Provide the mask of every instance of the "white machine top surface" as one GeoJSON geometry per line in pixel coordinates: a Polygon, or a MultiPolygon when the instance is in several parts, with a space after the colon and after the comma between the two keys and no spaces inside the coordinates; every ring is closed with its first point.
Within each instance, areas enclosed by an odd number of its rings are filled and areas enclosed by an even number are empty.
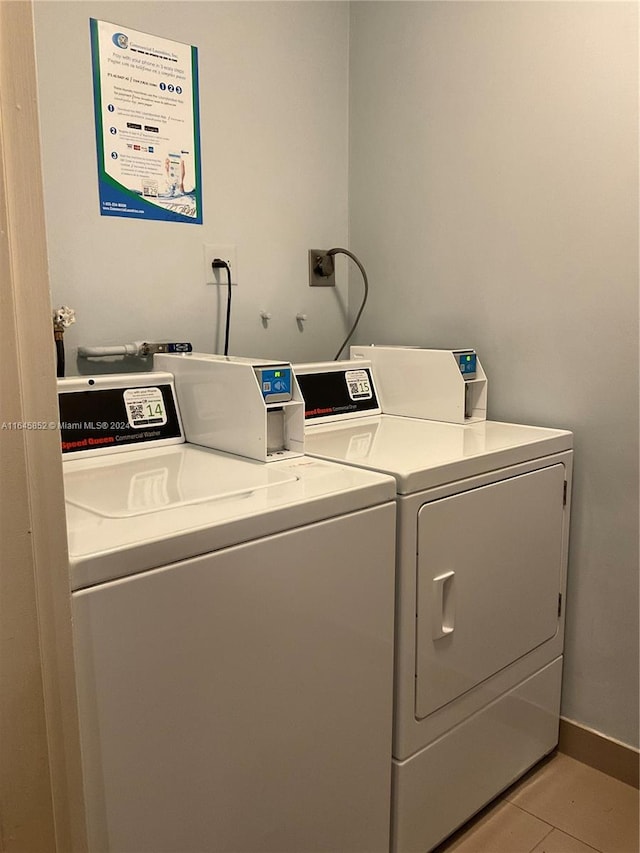
{"type": "Polygon", "coordinates": [[[572,448],[572,433],[568,431],[487,421],[463,425],[384,415],[327,425],[307,426],[305,437],[305,451],[311,455],[390,474],[396,481],[397,494],[411,494],[419,491],[572,448]]]}
{"type": "Polygon", "coordinates": [[[72,589],[77,589],[160,566],[395,499],[396,492],[392,478],[305,457],[267,464],[187,444],[83,459],[67,459],[63,462],[72,589]]]}

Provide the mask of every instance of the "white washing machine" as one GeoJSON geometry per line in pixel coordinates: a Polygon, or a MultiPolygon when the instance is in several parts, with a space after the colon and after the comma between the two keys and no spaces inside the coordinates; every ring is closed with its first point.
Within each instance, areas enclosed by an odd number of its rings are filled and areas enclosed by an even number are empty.
{"type": "Polygon", "coordinates": [[[395,492],[392,478],[301,456],[268,465],[184,443],[171,374],[146,374],[60,380],[59,386],[81,740],[90,850],[94,853],[227,853],[231,852],[388,851],[392,709],[395,492]]]}
{"type": "Polygon", "coordinates": [[[392,849],[398,853],[422,853],[434,847],[557,745],[558,735],[572,464],[572,434],[566,431],[484,421],[461,425],[381,414],[370,361],[293,366],[306,403],[306,453],[395,477],[397,496],[397,549],[395,691],[392,798],[392,849]]]}

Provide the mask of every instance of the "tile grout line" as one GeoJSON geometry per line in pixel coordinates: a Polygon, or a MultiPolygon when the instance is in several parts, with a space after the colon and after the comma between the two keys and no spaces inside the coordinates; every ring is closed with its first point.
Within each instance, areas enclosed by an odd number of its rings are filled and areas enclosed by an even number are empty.
{"type": "MultiPolygon", "coordinates": [[[[532,853],[556,828],[552,825],[547,824],[547,821],[542,821],[549,826],[549,830],[531,849],[528,853],[532,853]]],[[[523,808],[522,811],[526,811],[523,808]]],[[[531,813],[526,812],[527,814],[531,813]]],[[[515,807],[518,808],[520,807],[515,807]]]]}
{"type": "Polygon", "coordinates": [[[541,821],[546,824],[558,829],[560,829],[553,824],[550,824],[549,821],[543,818],[531,811],[530,811],[522,806],[512,802],[509,803],[532,817],[536,818],[536,819],[541,821]]]}
{"type": "Polygon", "coordinates": [[[594,847],[588,842],[581,838],[576,836],[562,828],[549,823],[547,820],[542,818],[538,815],[522,807],[511,802],[509,803],[529,815],[551,827],[550,832],[545,835],[538,843],[542,843],[554,829],[568,836],[591,849],[597,853],[604,853],[604,851],[594,847]]]}

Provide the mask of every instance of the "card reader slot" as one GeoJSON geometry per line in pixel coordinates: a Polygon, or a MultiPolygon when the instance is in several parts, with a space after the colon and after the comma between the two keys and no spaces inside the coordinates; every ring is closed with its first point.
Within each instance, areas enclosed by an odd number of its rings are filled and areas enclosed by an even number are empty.
{"type": "Polygon", "coordinates": [[[276,407],[272,406],[267,408],[267,453],[270,454],[285,450],[285,436],[284,409],[282,406],[276,407]]]}

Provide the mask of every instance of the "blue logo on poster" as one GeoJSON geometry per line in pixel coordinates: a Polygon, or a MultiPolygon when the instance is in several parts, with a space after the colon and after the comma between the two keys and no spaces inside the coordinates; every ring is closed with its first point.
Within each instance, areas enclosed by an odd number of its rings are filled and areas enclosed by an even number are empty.
{"type": "Polygon", "coordinates": [[[112,36],[112,40],[115,46],[122,49],[128,49],[128,36],[122,33],[116,33],[112,36]]]}

